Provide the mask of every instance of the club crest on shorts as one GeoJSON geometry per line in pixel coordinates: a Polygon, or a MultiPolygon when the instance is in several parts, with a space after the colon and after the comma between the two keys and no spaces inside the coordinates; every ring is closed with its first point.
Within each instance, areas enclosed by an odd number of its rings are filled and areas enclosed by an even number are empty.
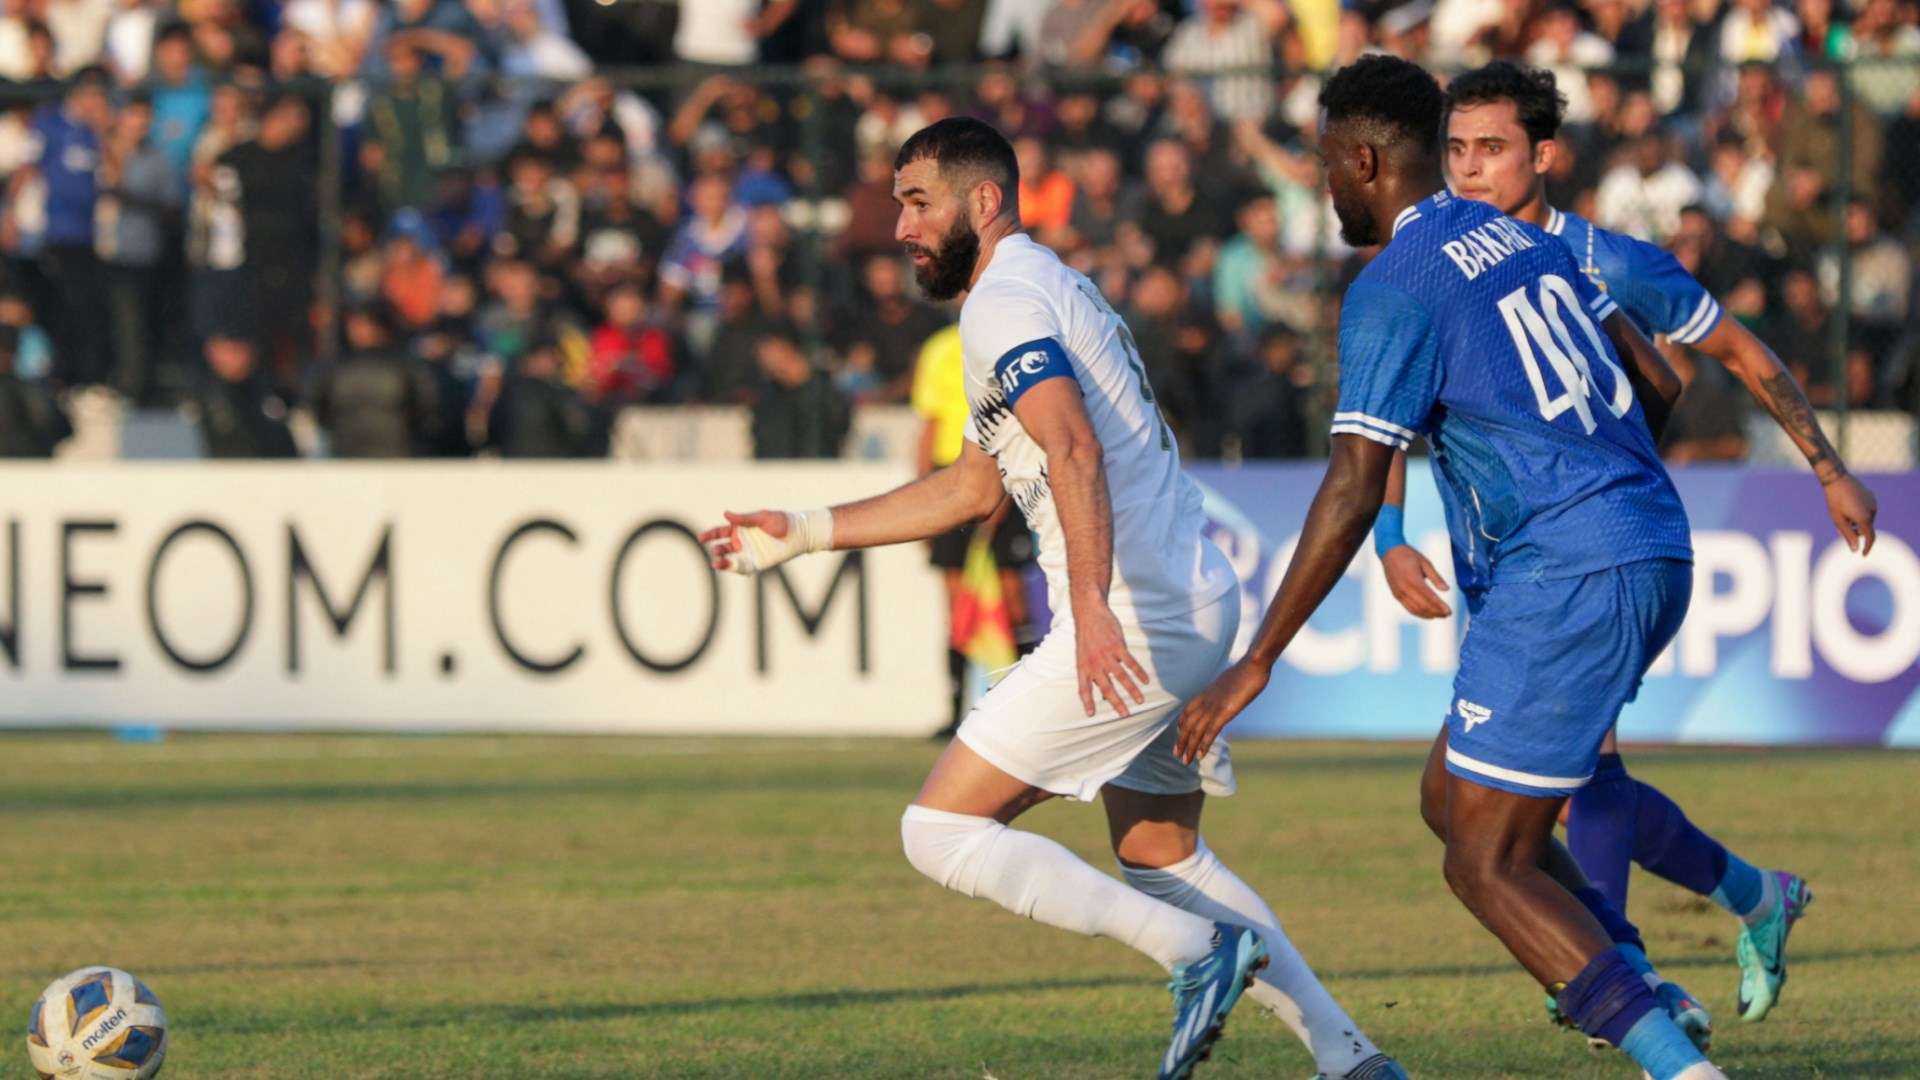
{"type": "Polygon", "coordinates": [[[1489,721],[1492,713],[1491,709],[1468,701],[1462,698],[1457,700],[1456,707],[1457,712],[1463,720],[1463,734],[1471,731],[1474,726],[1489,721]]]}

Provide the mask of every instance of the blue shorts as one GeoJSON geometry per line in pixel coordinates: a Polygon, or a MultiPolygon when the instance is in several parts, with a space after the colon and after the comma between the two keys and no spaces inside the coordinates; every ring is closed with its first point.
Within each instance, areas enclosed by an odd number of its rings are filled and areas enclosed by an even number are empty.
{"type": "Polygon", "coordinates": [[[1495,584],[1466,596],[1470,618],[1447,720],[1447,767],[1451,773],[1484,786],[1536,797],[1565,796],[1587,783],[1597,765],[1600,746],[1625,704],[1633,699],[1648,668],[1675,635],[1687,611],[1693,582],[1690,563],[1654,558],[1567,579],[1495,584]]]}

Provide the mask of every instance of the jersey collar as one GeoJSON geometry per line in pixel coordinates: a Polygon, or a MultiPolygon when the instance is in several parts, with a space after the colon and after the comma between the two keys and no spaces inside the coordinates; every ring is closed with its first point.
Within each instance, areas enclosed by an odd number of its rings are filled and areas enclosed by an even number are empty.
{"type": "Polygon", "coordinates": [[[1549,207],[1549,212],[1545,227],[1545,231],[1552,235],[1561,235],[1565,227],[1566,221],[1565,215],[1555,208],[1549,207]]]}
{"type": "Polygon", "coordinates": [[[1390,239],[1395,238],[1404,227],[1422,218],[1424,208],[1431,207],[1436,209],[1443,206],[1452,199],[1452,195],[1443,189],[1433,195],[1403,209],[1394,220],[1390,239]]]}

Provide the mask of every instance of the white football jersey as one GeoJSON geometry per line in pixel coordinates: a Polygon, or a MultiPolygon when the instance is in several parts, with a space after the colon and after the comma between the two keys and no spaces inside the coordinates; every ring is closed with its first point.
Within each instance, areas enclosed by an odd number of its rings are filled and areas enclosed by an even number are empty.
{"type": "Polygon", "coordinates": [[[1045,453],[1020,424],[1007,400],[1018,395],[1020,378],[1040,372],[1048,357],[1035,347],[1051,339],[1067,356],[1101,450],[1111,504],[1114,564],[1108,604],[1120,619],[1143,622],[1186,614],[1214,601],[1237,584],[1220,559],[1204,559],[1202,496],[1197,484],[1181,470],[1178,449],[1160,414],[1129,329],[1091,281],[1023,233],[1004,237],[962,307],[960,324],[970,416],[965,435],[996,460],[1004,484],[1038,538],[1038,562],[1046,575],[1055,623],[1071,624],[1066,545],[1047,476],[1045,453]]]}

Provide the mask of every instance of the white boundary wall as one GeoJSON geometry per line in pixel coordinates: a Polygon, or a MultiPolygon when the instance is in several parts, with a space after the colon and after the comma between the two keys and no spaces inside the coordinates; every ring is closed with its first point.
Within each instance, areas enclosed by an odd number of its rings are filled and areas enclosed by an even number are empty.
{"type": "Polygon", "coordinates": [[[0,465],[0,725],[153,724],[175,727],[922,735],[940,727],[946,707],[944,595],[921,545],[811,556],[759,581],[709,572],[692,535],[729,509],[804,508],[876,493],[910,478],[904,466],[847,464],[635,465],[595,462],[546,465],[451,463],[0,465]]]}

